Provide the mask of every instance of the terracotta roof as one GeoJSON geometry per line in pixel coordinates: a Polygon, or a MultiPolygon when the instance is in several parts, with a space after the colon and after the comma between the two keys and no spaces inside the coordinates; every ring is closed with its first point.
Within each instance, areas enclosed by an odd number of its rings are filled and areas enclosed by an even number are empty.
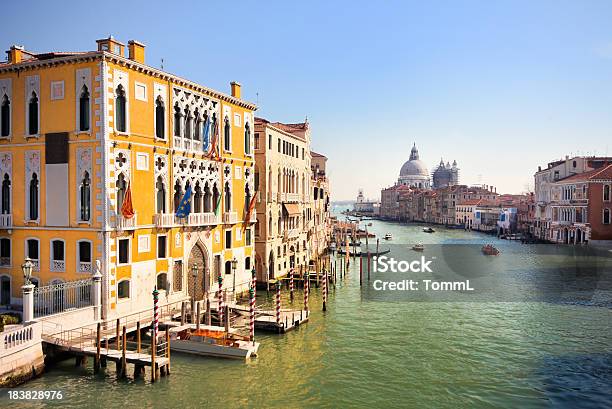
{"type": "Polygon", "coordinates": [[[589,171],[567,177],[556,182],[557,183],[562,183],[582,181],[586,181],[596,179],[612,179],[612,163],[603,167],[589,171]]]}
{"type": "Polygon", "coordinates": [[[320,157],[328,159],[327,158],[326,156],[313,151],[311,151],[311,156],[314,157],[320,157]]]}
{"type": "Polygon", "coordinates": [[[461,206],[466,206],[479,205],[482,201],[482,199],[470,199],[472,200],[468,200],[460,202],[456,205],[461,206]]]}

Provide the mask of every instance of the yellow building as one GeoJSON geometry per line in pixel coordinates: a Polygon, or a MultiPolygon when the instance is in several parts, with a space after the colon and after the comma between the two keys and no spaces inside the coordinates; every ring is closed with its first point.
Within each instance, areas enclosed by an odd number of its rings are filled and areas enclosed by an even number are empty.
{"type": "Polygon", "coordinates": [[[253,267],[254,241],[252,229],[256,214],[247,215],[246,209],[254,192],[254,162],[252,139],[254,105],[241,99],[239,83],[231,83],[231,95],[221,93],[145,64],[145,46],[132,40],[127,46],[111,37],[97,41],[97,51],[68,53],[32,53],[14,45],[8,52],[8,61],[0,64],[0,177],[2,181],[0,227],[0,279],[2,304],[20,304],[23,279],[20,265],[27,256],[34,260],[34,283],[38,286],[90,277],[99,259],[103,278],[103,316],[107,318],[151,307],[151,290],[158,285],[161,303],[186,299],[195,292],[199,300],[218,289],[217,276],[223,276],[225,290],[245,291],[253,267]],[[189,215],[181,219],[174,215],[187,190],[191,190],[189,215]],[[127,194],[131,193],[134,215],[129,219],[121,209],[127,194]],[[192,275],[194,265],[199,266],[197,280],[192,275]],[[236,258],[235,275],[230,261],[236,258]]]}

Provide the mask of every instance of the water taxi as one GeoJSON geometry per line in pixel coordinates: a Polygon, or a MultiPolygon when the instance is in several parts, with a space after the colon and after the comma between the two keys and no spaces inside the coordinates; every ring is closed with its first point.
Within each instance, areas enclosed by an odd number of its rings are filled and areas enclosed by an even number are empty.
{"type": "Polygon", "coordinates": [[[411,247],[412,250],[417,251],[423,251],[424,249],[424,245],[420,243],[417,243],[411,247]]]}
{"type": "Polygon", "coordinates": [[[488,255],[497,255],[500,253],[499,250],[492,245],[490,244],[488,244],[484,246],[483,245],[482,250],[483,254],[488,255]]]}
{"type": "Polygon", "coordinates": [[[245,336],[238,334],[232,330],[227,333],[223,327],[202,325],[198,331],[195,327],[195,323],[186,325],[174,327],[169,329],[170,335],[170,349],[173,351],[197,355],[225,358],[242,359],[247,359],[256,355],[259,347],[259,342],[252,342],[245,336]]]}
{"type": "Polygon", "coordinates": [[[387,233],[384,237],[385,240],[390,240],[392,239],[392,235],[389,233],[387,233]]]}
{"type": "Polygon", "coordinates": [[[436,231],[433,228],[429,227],[425,227],[421,230],[426,233],[432,233],[436,231]]]}

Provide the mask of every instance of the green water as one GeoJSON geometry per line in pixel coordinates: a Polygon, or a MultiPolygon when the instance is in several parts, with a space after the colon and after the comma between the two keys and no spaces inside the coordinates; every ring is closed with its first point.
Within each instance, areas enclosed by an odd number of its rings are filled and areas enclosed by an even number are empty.
{"type": "MultiPolygon", "coordinates": [[[[313,290],[310,298],[312,314],[308,324],[284,336],[256,334],[261,345],[259,357],[247,363],[177,355],[172,356],[172,374],[151,385],[147,379],[116,380],[112,363],[105,374],[94,375],[91,365],[76,370],[72,360],[51,367],[44,376],[22,387],[29,389],[63,390],[65,398],[61,404],[67,407],[143,407],[185,408],[206,407],[238,408],[245,407],[354,407],[461,408],[612,407],[612,309],[604,307],[536,302],[463,303],[453,302],[382,302],[363,299],[357,274],[358,263],[353,263],[351,274],[331,290],[327,313],[322,312],[318,290],[313,290]]],[[[476,233],[440,229],[433,235],[423,234],[418,226],[408,226],[374,221],[370,229],[380,235],[393,233],[393,244],[414,242],[435,243],[457,240],[498,243],[521,260],[520,267],[526,275],[544,261],[532,254],[529,246],[495,240],[476,233]]],[[[296,309],[302,304],[300,292],[296,298],[296,309]]],[[[43,403],[28,405],[39,408],[43,403]]]]}

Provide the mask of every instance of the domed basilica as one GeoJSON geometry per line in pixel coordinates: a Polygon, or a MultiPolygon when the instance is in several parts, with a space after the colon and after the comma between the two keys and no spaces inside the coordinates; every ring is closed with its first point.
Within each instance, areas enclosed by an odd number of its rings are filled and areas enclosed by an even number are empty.
{"type": "MultiPolygon", "coordinates": [[[[430,189],[432,185],[429,172],[425,163],[420,160],[418,150],[415,143],[412,148],[409,160],[403,164],[398,180],[398,185],[402,185],[422,189],[430,189]]],[[[439,188],[458,184],[459,180],[457,163],[454,161],[452,167],[449,162],[445,165],[442,160],[440,164],[433,172],[433,188],[439,188]]]]}

